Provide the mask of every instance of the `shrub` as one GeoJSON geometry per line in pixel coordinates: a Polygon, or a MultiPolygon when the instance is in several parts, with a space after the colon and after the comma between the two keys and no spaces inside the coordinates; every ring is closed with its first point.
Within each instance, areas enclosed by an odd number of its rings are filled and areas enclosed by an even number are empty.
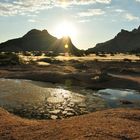
{"type": "Polygon", "coordinates": [[[31,52],[25,51],[27,52],[23,52],[21,53],[25,56],[31,56],[33,54],[31,52]]]}
{"type": "Polygon", "coordinates": [[[127,62],[131,62],[131,60],[126,58],[124,58],[123,61],[127,62]]]}
{"type": "Polygon", "coordinates": [[[15,53],[11,53],[7,52],[9,53],[5,52],[7,53],[1,53],[0,56],[0,64],[1,66],[10,65],[16,65],[23,64],[23,62],[21,58],[15,53]]]}
{"type": "Polygon", "coordinates": [[[59,64],[63,61],[57,60],[54,58],[44,58],[37,60],[40,61],[52,64],[59,64]]]}

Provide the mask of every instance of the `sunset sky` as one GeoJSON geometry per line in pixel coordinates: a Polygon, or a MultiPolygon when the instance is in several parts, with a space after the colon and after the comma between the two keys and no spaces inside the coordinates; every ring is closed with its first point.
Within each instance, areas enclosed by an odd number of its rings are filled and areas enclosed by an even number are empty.
{"type": "Polygon", "coordinates": [[[86,49],[92,47],[94,47],[96,43],[100,43],[110,39],[114,37],[121,29],[132,30],[133,28],[137,28],[140,24],[140,0],[0,0],[0,42],[2,42],[14,38],[21,37],[30,30],[35,28],[40,30],[47,29],[49,33],[59,38],[60,36],[66,33],[70,35],[74,44],[77,47],[81,49],[86,49]],[[57,33],[63,28],[62,34],[57,33]]]}

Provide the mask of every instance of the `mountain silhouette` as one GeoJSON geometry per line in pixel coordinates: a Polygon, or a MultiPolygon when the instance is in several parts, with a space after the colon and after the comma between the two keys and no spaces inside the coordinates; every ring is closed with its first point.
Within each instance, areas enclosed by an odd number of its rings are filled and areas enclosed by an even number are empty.
{"type": "Polygon", "coordinates": [[[139,25],[138,29],[135,29],[131,31],[123,30],[122,28],[121,32],[118,33],[117,36],[116,36],[112,39],[103,43],[101,43],[97,44],[94,48],[91,48],[87,50],[87,53],[100,52],[108,52],[106,53],[115,52],[123,52],[121,53],[129,52],[133,52],[137,50],[140,50],[140,27],[139,25]]]}
{"type": "Polygon", "coordinates": [[[73,55],[80,55],[81,53],[81,51],[73,45],[72,41],[71,41],[70,37],[64,37],[60,39],[58,39],[55,37],[49,34],[47,30],[42,30],[42,31],[35,29],[33,29],[26,34],[23,37],[10,40],[9,40],[5,42],[0,44],[0,51],[16,52],[23,51],[53,51],[53,52],[58,54],[59,53],[63,53],[68,52],[73,55]],[[68,46],[68,48],[63,47],[67,44],[68,46]]]}

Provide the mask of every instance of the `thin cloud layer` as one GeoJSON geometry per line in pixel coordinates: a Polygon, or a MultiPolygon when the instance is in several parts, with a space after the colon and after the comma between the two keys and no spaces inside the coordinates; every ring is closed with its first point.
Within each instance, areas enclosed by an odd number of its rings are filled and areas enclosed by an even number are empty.
{"type": "Polygon", "coordinates": [[[39,12],[41,10],[51,8],[56,6],[59,7],[66,7],[70,5],[82,5],[93,4],[98,3],[107,4],[111,3],[111,0],[49,0],[51,1],[45,0],[4,0],[0,2],[0,16],[8,16],[19,15],[23,15],[30,12],[39,12]]]}
{"type": "Polygon", "coordinates": [[[101,9],[88,9],[87,11],[78,13],[79,16],[82,17],[86,17],[97,16],[105,14],[105,13],[106,12],[101,9]]]}
{"type": "Polygon", "coordinates": [[[38,12],[38,11],[46,8],[50,8],[51,6],[51,2],[50,2],[43,0],[15,0],[11,2],[9,1],[0,2],[0,16],[8,16],[17,15],[17,14],[19,15],[23,15],[29,12],[38,12]]]}
{"type": "Polygon", "coordinates": [[[75,5],[84,5],[98,3],[107,4],[111,3],[111,0],[55,0],[55,3],[59,3],[61,5],[62,4],[75,5]]]}
{"type": "MultiPolygon", "coordinates": [[[[87,9],[86,11],[84,8],[82,12],[81,10],[76,13],[76,16],[81,18],[80,21],[85,22],[89,22],[90,20],[85,17],[100,16],[105,14],[108,15],[112,11],[114,15],[119,14],[119,16],[120,16],[129,21],[133,21],[138,20],[140,19],[140,17],[138,17],[138,14],[133,13],[130,11],[122,9],[119,7],[115,9],[112,4],[113,2],[113,0],[1,0],[0,3],[0,16],[9,16],[20,15],[24,15],[28,16],[31,15],[31,17],[35,16],[42,10],[44,10],[55,7],[62,7],[66,8],[70,6],[82,6],[83,8],[84,4],[86,6],[98,3],[98,4],[102,4],[106,5],[111,4],[107,7],[112,7],[112,8],[108,9],[102,7],[102,5],[98,7],[91,9],[87,9]],[[111,9],[113,8],[113,10],[111,9]]],[[[29,19],[29,22],[35,22],[35,19],[29,19]]],[[[140,0],[135,0],[139,5],[140,0]]]]}
{"type": "Polygon", "coordinates": [[[139,20],[139,17],[135,16],[130,13],[126,13],[124,16],[128,21],[139,20]]]}

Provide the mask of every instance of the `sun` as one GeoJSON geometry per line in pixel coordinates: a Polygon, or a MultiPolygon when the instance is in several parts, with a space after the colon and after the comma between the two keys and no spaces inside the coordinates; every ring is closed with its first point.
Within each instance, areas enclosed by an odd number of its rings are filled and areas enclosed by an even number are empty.
{"type": "Polygon", "coordinates": [[[63,22],[57,25],[54,31],[54,32],[56,36],[56,37],[61,38],[67,36],[72,37],[70,38],[75,38],[77,33],[76,31],[76,27],[74,26],[75,25],[70,22],[66,21],[63,22]]]}
{"type": "Polygon", "coordinates": [[[68,44],[65,44],[64,48],[65,46],[65,49],[67,49],[69,48],[68,44]]]}

